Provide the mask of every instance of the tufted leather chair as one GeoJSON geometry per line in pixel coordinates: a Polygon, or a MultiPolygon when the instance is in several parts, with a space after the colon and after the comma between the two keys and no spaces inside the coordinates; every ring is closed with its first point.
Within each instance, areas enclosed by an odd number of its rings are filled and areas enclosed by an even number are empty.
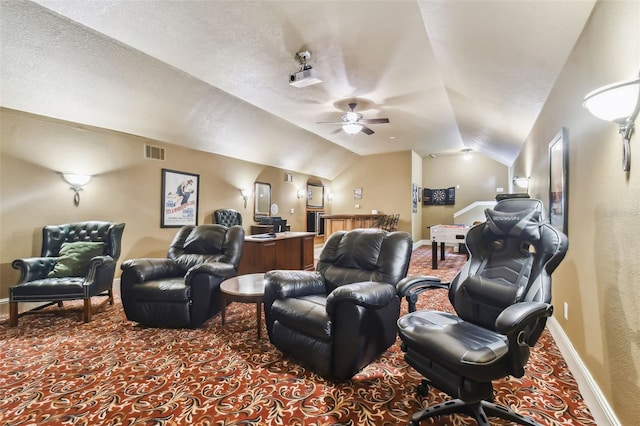
{"type": "Polygon", "coordinates": [[[9,289],[10,315],[10,326],[18,325],[18,302],[43,302],[56,303],[62,307],[62,301],[84,299],[83,322],[90,322],[92,313],[91,300],[92,296],[107,296],[110,303],[113,304],[113,295],[112,288],[116,264],[121,252],[121,240],[125,224],[100,221],[86,221],[59,225],[45,226],[42,232],[42,240],[41,257],[15,259],[12,263],[12,267],[20,271],[21,275],[17,284],[9,289]],[[63,243],[73,243],[75,242],[98,242],[104,244],[102,254],[90,259],[88,263],[88,272],[82,276],[56,277],[48,277],[49,273],[55,269],[63,243]]]}
{"type": "Polygon", "coordinates": [[[407,232],[388,232],[380,229],[370,228],[335,232],[328,239],[320,255],[316,271],[270,271],[265,274],[264,312],[270,341],[284,353],[310,367],[321,375],[339,380],[348,379],[376,358],[394,343],[397,335],[396,322],[399,316],[400,302],[395,286],[398,281],[406,276],[412,251],[412,239],[407,232]]]}
{"type": "Polygon", "coordinates": [[[235,225],[242,225],[242,216],[240,212],[236,210],[226,208],[228,209],[219,209],[214,211],[214,222],[228,227],[235,225]]]}
{"type": "Polygon", "coordinates": [[[398,326],[406,361],[426,378],[419,387],[419,393],[425,394],[426,386],[433,385],[456,399],[426,408],[412,416],[412,425],[418,425],[423,419],[458,412],[474,417],[479,425],[489,425],[488,416],[498,417],[522,424],[533,426],[535,422],[493,402],[493,390],[492,381],[510,375],[522,378],[531,347],[536,343],[553,311],[551,300],[551,275],[564,257],[568,246],[567,237],[541,219],[541,204],[539,200],[508,199],[498,202],[494,210],[485,210],[487,221],[473,227],[467,234],[466,243],[471,257],[449,286],[449,299],[457,315],[435,311],[420,311],[409,313],[398,320],[398,326]]]}
{"type": "Polygon", "coordinates": [[[146,258],[126,260],[121,266],[121,294],[124,311],[128,319],[147,326],[177,328],[183,327],[194,328],[200,327],[204,322],[220,311],[220,292],[219,287],[222,281],[236,275],[241,258],[244,240],[244,229],[240,226],[227,227],[217,224],[194,226],[183,226],[176,234],[169,248],[167,258],[146,258]]]}

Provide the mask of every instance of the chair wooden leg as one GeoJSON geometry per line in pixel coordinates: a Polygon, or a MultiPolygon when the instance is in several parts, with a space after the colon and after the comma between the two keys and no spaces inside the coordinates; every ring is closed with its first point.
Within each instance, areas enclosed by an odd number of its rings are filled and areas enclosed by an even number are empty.
{"type": "Polygon", "coordinates": [[[114,305],[114,303],[113,290],[111,289],[108,290],[109,297],[109,301],[110,305],[114,305]]]}
{"type": "Polygon", "coordinates": [[[91,320],[91,313],[92,315],[91,308],[91,299],[89,298],[84,299],[83,319],[85,323],[89,323],[91,320]]]}
{"type": "Polygon", "coordinates": [[[12,327],[16,327],[18,324],[18,302],[10,302],[10,311],[9,326],[12,327]]]}
{"type": "Polygon", "coordinates": [[[63,307],[63,303],[62,301],[58,301],[57,304],[58,307],[61,308],[63,307]]]}

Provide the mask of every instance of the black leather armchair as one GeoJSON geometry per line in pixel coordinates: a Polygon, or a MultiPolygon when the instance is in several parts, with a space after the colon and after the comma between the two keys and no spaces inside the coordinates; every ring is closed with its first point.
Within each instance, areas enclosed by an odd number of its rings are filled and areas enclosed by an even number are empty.
{"type": "Polygon", "coordinates": [[[16,326],[18,322],[18,302],[40,302],[57,303],[60,307],[64,301],[84,299],[83,322],[90,322],[92,313],[91,298],[95,296],[107,296],[110,303],[114,304],[112,288],[116,264],[121,252],[121,240],[125,224],[100,221],[86,221],[59,225],[45,226],[42,232],[42,240],[41,257],[15,259],[12,263],[12,267],[21,273],[18,283],[9,289],[10,317],[10,326],[16,326]],[[85,251],[81,253],[72,249],[83,245],[85,251]],[[78,263],[70,268],[69,263],[78,263]]]}
{"type": "Polygon", "coordinates": [[[412,251],[412,239],[407,232],[390,232],[371,228],[336,232],[329,237],[320,255],[316,271],[270,271],[265,274],[264,312],[270,341],[281,351],[311,368],[321,375],[339,380],[348,379],[376,358],[396,341],[396,322],[399,316],[400,302],[395,286],[398,281],[406,276],[412,251]]]}
{"type": "Polygon", "coordinates": [[[126,260],[121,266],[121,294],[124,311],[128,319],[147,326],[177,328],[183,327],[196,328],[221,310],[219,287],[222,281],[236,275],[241,258],[244,240],[244,229],[240,226],[228,227],[216,224],[194,226],[184,226],[177,233],[170,246],[167,258],[147,258],[126,260]]]}
{"type": "Polygon", "coordinates": [[[416,425],[423,419],[458,412],[474,417],[479,425],[490,425],[487,416],[495,416],[526,425],[536,425],[533,421],[494,403],[492,381],[508,375],[523,377],[530,349],[537,341],[553,309],[551,303],[551,275],[564,257],[568,246],[566,236],[540,219],[541,203],[537,200],[500,201],[496,210],[486,210],[487,221],[472,228],[467,235],[466,241],[470,259],[449,286],[449,299],[458,315],[434,311],[421,311],[410,313],[399,319],[398,326],[406,361],[426,378],[418,390],[423,394],[426,386],[432,385],[456,399],[429,407],[413,415],[411,424],[416,425]]]}
{"type": "Polygon", "coordinates": [[[227,208],[223,209],[218,209],[214,211],[214,222],[228,227],[236,225],[242,225],[242,216],[240,212],[234,209],[227,208]]]}

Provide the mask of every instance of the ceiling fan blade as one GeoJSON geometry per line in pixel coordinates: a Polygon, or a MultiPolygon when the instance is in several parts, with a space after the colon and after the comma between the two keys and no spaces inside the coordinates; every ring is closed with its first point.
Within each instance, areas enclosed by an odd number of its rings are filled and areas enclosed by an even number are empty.
{"type": "Polygon", "coordinates": [[[337,129],[330,133],[332,134],[336,134],[342,131],[342,127],[338,127],[337,129]]]}
{"type": "Polygon", "coordinates": [[[390,122],[388,118],[372,118],[370,119],[363,119],[359,120],[359,123],[372,124],[381,124],[388,123],[390,122]]]}
{"type": "Polygon", "coordinates": [[[321,122],[316,122],[316,124],[336,124],[341,125],[345,123],[342,121],[338,122],[334,121],[328,122],[330,121],[325,121],[321,122]]]}
{"type": "Polygon", "coordinates": [[[375,133],[373,130],[365,126],[362,126],[361,132],[367,134],[367,135],[371,135],[371,134],[375,133]]]}

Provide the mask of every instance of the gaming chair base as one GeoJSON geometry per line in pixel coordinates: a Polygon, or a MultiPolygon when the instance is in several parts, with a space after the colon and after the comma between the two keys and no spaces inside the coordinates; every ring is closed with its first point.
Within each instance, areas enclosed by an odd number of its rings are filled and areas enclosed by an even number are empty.
{"type": "Polygon", "coordinates": [[[465,402],[459,399],[455,399],[431,406],[413,414],[410,424],[412,426],[419,426],[420,422],[425,419],[442,415],[457,413],[465,414],[475,419],[479,426],[491,426],[487,417],[497,417],[523,425],[530,426],[540,426],[539,424],[528,418],[522,416],[503,406],[492,403],[487,401],[465,402]]]}

